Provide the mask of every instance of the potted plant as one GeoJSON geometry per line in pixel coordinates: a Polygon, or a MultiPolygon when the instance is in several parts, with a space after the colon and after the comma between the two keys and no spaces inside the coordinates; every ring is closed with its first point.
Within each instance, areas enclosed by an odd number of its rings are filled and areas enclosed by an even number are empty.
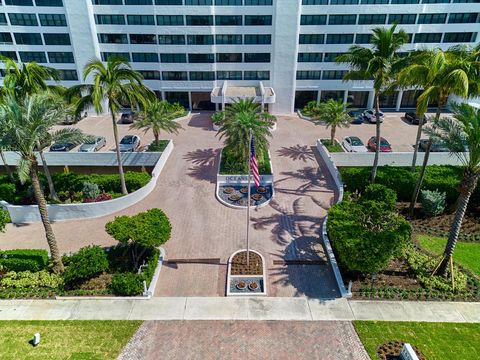
{"type": "Polygon", "coordinates": [[[213,125],[213,129],[214,131],[218,131],[220,128],[224,120],[225,116],[225,112],[223,111],[217,111],[219,112],[215,112],[211,117],[211,118],[213,125]]]}

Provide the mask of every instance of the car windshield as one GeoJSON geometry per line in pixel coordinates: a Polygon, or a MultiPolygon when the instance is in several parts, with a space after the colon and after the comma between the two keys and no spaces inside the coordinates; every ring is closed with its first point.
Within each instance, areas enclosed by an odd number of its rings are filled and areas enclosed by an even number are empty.
{"type": "Polygon", "coordinates": [[[380,141],[381,146],[390,146],[390,144],[385,139],[381,139],[381,143],[380,141]]]}
{"type": "Polygon", "coordinates": [[[85,142],[85,144],[91,145],[89,144],[95,144],[96,142],[96,141],[93,137],[92,139],[87,139],[85,142]]]}
{"type": "Polygon", "coordinates": [[[351,138],[351,142],[353,146],[362,146],[364,145],[362,141],[358,138],[351,138]]]}
{"type": "Polygon", "coordinates": [[[134,138],[130,136],[128,137],[124,137],[121,141],[120,143],[123,144],[133,144],[134,138]]]}

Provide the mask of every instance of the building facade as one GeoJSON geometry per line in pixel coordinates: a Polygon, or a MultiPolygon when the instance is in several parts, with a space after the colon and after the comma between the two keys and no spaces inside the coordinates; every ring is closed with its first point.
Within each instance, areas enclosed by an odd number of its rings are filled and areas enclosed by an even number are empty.
{"type": "MultiPolygon", "coordinates": [[[[359,108],[371,107],[373,103],[372,82],[342,82],[347,67],[335,63],[335,57],[344,52],[353,44],[368,44],[372,28],[397,22],[410,36],[410,42],[404,47],[404,51],[427,47],[440,47],[445,49],[455,44],[478,44],[480,0],[2,0],[0,7],[0,53],[23,62],[36,61],[60,70],[65,86],[81,83],[83,68],[87,62],[95,57],[104,60],[114,54],[125,56],[144,76],[146,84],[157,92],[158,96],[171,101],[178,101],[194,109],[213,109],[209,94],[225,82],[238,86],[258,86],[259,82],[275,91],[276,99],[269,109],[275,113],[290,113],[310,100],[342,99],[359,108]]],[[[414,92],[404,91],[382,98],[382,109],[411,108],[415,106],[414,92]]]]}

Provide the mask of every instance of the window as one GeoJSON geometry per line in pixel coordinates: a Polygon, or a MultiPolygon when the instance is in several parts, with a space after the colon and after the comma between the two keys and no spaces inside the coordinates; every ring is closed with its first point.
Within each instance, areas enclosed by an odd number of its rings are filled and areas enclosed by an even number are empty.
{"type": "Polygon", "coordinates": [[[448,20],[448,23],[476,23],[478,18],[478,13],[451,13],[448,20]]]}
{"type": "Polygon", "coordinates": [[[0,32],[0,44],[13,44],[13,40],[11,34],[8,32],[0,32]]]}
{"type": "Polygon", "coordinates": [[[155,0],[155,4],[158,5],[183,5],[183,0],[155,0]]]}
{"type": "Polygon", "coordinates": [[[76,70],[58,70],[60,79],[64,81],[77,81],[78,79],[78,75],[76,70]]]}
{"type": "Polygon", "coordinates": [[[218,34],[215,36],[215,40],[216,44],[222,45],[235,44],[242,44],[242,35],[222,35],[218,34]]]}
{"type": "Polygon", "coordinates": [[[39,14],[39,18],[41,26],[67,26],[67,24],[66,19],[64,14],[39,14]]]}
{"type": "Polygon", "coordinates": [[[158,62],[159,60],[158,54],[156,53],[132,53],[132,61],[135,62],[158,62]]]}
{"type": "Polygon", "coordinates": [[[14,33],[16,44],[21,45],[41,45],[43,44],[41,36],[39,33],[14,33]]]}
{"type": "Polygon", "coordinates": [[[322,55],[324,54],[320,53],[316,52],[317,53],[298,53],[297,60],[299,62],[322,62],[322,55]]]}
{"type": "Polygon", "coordinates": [[[187,15],[186,18],[186,24],[192,26],[212,26],[213,24],[213,16],[209,15],[187,15]]]}
{"type": "Polygon", "coordinates": [[[183,15],[157,15],[156,20],[157,18],[157,25],[160,26],[180,26],[184,25],[184,20],[183,15]]]}
{"type": "Polygon", "coordinates": [[[479,3],[480,1],[480,0],[453,0],[453,3],[479,3]]]}
{"type": "Polygon", "coordinates": [[[386,19],[386,15],[384,14],[361,14],[363,15],[359,15],[359,25],[370,24],[385,24],[386,19]]]}
{"type": "Polygon", "coordinates": [[[124,25],[125,23],[125,19],[124,15],[95,15],[95,20],[96,24],[113,24],[124,25]]]}
{"type": "Polygon", "coordinates": [[[152,5],[152,0],[125,0],[125,5],[152,5]]]}
{"type": "Polygon", "coordinates": [[[302,0],[302,5],[328,5],[328,0],[302,0]]]}
{"type": "Polygon", "coordinates": [[[181,45],[185,44],[185,36],[183,35],[159,35],[159,44],[162,45],[181,45]]]}
{"type": "Polygon", "coordinates": [[[247,63],[269,63],[270,61],[270,53],[245,53],[244,56],[244,61],[247,63]]]}
{"type": "Polygon", "coordinates": [[[339,80],[343,79],[343,78],[347,72],[348,71],[342,70],[324,70],[322,75],[322,79],[325,80],[339,80]]]}
{"type": "Polygon", "coordinates": [[[227,26],[241,26],[242,24],[242,16],[219,15],[216,15],[215,18],[215,25],[220,26],[218,25],[227,26]]]}
{"type": "Polygon", "coordinates": [[[418,20],[418,24],[441,24],[445,23],[447,15],[446,13],[432,13],[428,14],[419,14],[418,20]]]}
{"type": "Polygon", "coordinates": [[[329,44],[352,44],[353,42],[353,34],[327,34],[327,38],[326,43],[329,44]]]}
{"type": "Polygon", "coordinates": [[[161,62],[164,63],[186,63],[187,61],[187,59],[186,54],[182,53],[163,53],[165,54],[160,54],[161,62]]]}
{"type": "Polygon", "coordinates": [[[476,33],[468,32],[448,32],[444,34],[444,37],[443,42],[446,43],[461,43],[474,42],[476,39],[476,33]]]}
{"type": "Polygon", "coordinates": [[[130,61],[130,54],[127,52],[103,52],[101,53],[102,61],[109,61],[107,60],[111,57],[118,57],[126,59],[128,61],[130,61]]]}
{"type": "Polygon", "coordinates": [[[216,61],[220,63],[238,63],[242,62],[242,53],[217,53],[216,56],[216,61]]]}
{"type": "Polygon", "coordinates": [[[185,5],[212,5],[212,0],[185,0],[185,5]]]}
{"type": "Polygon", "coordinates": [[[299,39],[299,44],[323,44],[324,42],[324,34],[300,34],[299,39]]]}
{"type": "Polygon", "coordinates": [[[361,4],[389,4],[389,0],[361,0],[361,4]]]}
{"type": "Polygon", "coordinates": [[[419,0],[391,0],[391,4],[418,4],[419,2],[419,0]]]}
{"type": "Polygon", "coordinates": [[[242,0],[215,0],[215,5],[220,6],[242,6],[242,0]]]}
{"type": "MultiPolygon", "coordinates": [[[[14,60],[17,61],[18,59],[17,55],[15,51],[0,51],[0,55],[14,60]]],[[[1,38],[1,34],[0,36],[1,38]]]]}
{"type": "Polygon", "coordinates": [[[50,64],[51,63],[74,63],[74,57],[72,52],[48,52],[48,56],[50,64]]]}
{"type": "Polygon", "coordinates": [[[114,34],[101,33],[97,35],[100,43],[109,43],[124,44],[128,44],[128,38],[126,34],[118,34],[114,33],[114,34]]]}
{"type": "Polygon", "coordinates": [[[270,15],[246,15],[245,18],[245,25],[250,26],[268,26],[272,25],[272,16],[270,15]]]}
{"type": "Polygon", "coordinates": [[[92,3],[95,5],[123,5],[123,1],[121,0],[92,0],[92,3]]]}
{"type": "Polygon", "coordinates": [[[48,34],[44,34],[44,37],[45,45],[71,45],[69,34],[63,33],[50,33],[48,34]]]}
{"type": "Polygon", "coordinates": [[[163,73],[162,71],[162,76],[163,80],[168,81],[183,81],[188,80],[188,77],[187,72],[181,71],[164,71],[163,73]]]}
{"type": "Polygon", "coordinates": [[[268,71],[244,71],[244,80],[269,80],[270,78],[270,72],[268,71]]]}
{"type": "Polygon", "coordinates": [[[6,17],[4,13],[0,13],[0,25],[8,25],[6,17]]]}
{"type": "Polygon", "coordinates": [[[153,15],[127,15],[127,21],[129,25],[155,25],[155,20],[153,15]]]}
{"type": "Polygon", "coordinates": [[[367,44],[371,43],[371,39],[372,35],[370,34],[356,34],[355,44],[367,44]]]}
{"type": "Polygon", "coordinates": [[[5,5],[10,5],[27,6],[33,6],[33,4],[32,0],[5,0],[5,5]]]}
{"type": "Polygon", "coordinates": [[[330,15],[329,18],[329,25],[352,25],[356,24],[356,15],[330,15]]]}
{"type": "Polygon", "coordinates": [[[344,53],[335,52],[331,52],[329,53],[325,53],[324,56],[324,62],[335,62],[337,57],[343,54],[344,53]]]}
{"type": "Polygon", "coordinates": [[[308,71],[297,71],[296,74],[296,79],[299,80],[320,80],[321,76],[321,71],[317,70],[313,71],[314,70],[310,70],[308,71]]]}
{"type": "Polygon", "coordinates": [[[244,0],[245,2],[245,6],[271,6],[272,4],[272,0],[244,0]]]}
{"type": "Polygon", "coordinates": [[[37,19],[35,14],[27,14],[15,13],[12,13],[8,14],[10,20],[10,24],[12,25],[21,26],[38,26],[38,24],[37,19]]]}
{"type": "Polygon", "coordinates": [[[130,43],[133,44],[156,44],[156,35],[154,34],[130,34],[130,43]]]}
{"type": "Polygon", "coordinates": [[[271,44],[271,35],[269,34],[245,34],[244,37],[244,43],[250,45],[256,45],[271,44]]]}
{"type": "Polygon", "coordinates": [[[359,1],[360,0],[330,0],[330,5],[357,5],[359,1]]]}
{"type": "Polygon", "coordinates": [[[300,24],[303,25],[325,25],[327,16],[325,15],[301,15],[301,20],[300,24]]]}
{"type": "Polygon", "coordinates": [[[446,3],[450,3],[450,0],[422,0],[422,4],[429,4],[446,3]]]}
{"type": "Polygon", "coordinates": [[[390,14],[388,19],[388,23],[391,24],[395,23],[402,24],[415,24],[416,20],[416,14],[390,14]]]}
{"type": "Polygon", "coordinates": [[[35,0],[36,6],[55,7],[62,7],[63,5],[62,0],[35,0]]]}
{"type": "Polygon", "coordinates": [[[187,43],[190,45],[212,45],[213,43],[213,35],[188,35],[187,38],[187,43]]]}
{"type": "Polygon", "coordinates": [[[240,71],[217,71],[216,77],[217,75],[217,80],[242,80],[242,72],[240,71]]]}
{"type": "Polygon", "coordinates": [[[20,50],[19,55],[22,62],[32,62],[43,63],[47,63],[47,59],[45,54],[46,53],[42,52],[21,51],[20,50]]]}
{"type": "Polygon", "coordinates": [[[160,80],[160,73],[159,71],[151,70],[142,70],[138,72],[143,76],[143,78],[146,80],[160,80]]]}
{"type": "Polygon", "coordinates": [[[206,54],[200,54],[197,53],[193,54],[188,54],[188,62],[191,63],[214,63],[215,61],[214,54],[204,53],[206,54]]]}
{"type": "Polygon", "coordinates": [[[440,33],[416,33],[414,37],[414,43],[437,43],[441,41],[442,34],[440,33]]]}
{"type": "Polygon", "coordinates": [[[206,71],[195,71],[189,73],[190,81],[211,81],[215,80],[215,74],[214,72],[206,71]]]}

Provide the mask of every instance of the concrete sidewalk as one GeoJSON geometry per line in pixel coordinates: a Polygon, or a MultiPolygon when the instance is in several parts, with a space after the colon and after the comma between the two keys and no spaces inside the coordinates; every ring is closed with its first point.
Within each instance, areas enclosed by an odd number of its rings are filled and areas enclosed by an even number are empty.
{"type": "Polygon", "coordinates": [[[291,321],[354,320],[414,321],[437,322],[473,322],[480,323],[480,303],[442,302],[404,302],[382,301],[360,301],[341,299],[322,301],[304,298],[256,297],[242,298],[236,297],[182,297],[170,298],[162,297],[149,300],[91,300],[87,299],[75,300],[0,300],[0,320],[197,320],[287,320],[291,321]]]}

